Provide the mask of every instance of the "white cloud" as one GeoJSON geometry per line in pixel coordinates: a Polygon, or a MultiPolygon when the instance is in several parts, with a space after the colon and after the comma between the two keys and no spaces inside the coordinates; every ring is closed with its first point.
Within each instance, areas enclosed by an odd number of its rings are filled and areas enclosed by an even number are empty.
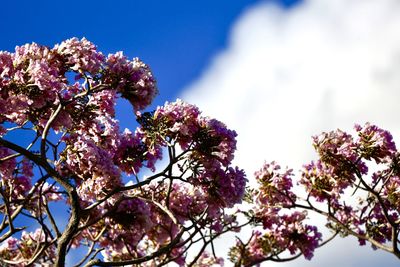
{"type": "MultiPolygon", "coordinates": [[[[276,160],[282,164],[298,169],[315,156],[311,144],[311,135],[338,128],[351,131],[353,124],[369,121],[391,131],[400,144],[400,123],[398,119],[400,92],[400,1],[393,0],[309,0],[290,10],[284,10],[270,3],[262,2],[247,10],[233,26],[228,47],[216,56],[200,78],[185,89],[182,98],[197,105],[208,115],[218,118],[239,133],[236,162],[250,174],[262,165],[263,160],[276,160]]],[[[369,248],[357,249],[356,241],[344,240],[319,251],[312,262],[294,262],[279,266],[376,266],[378,262],[386,266],[394,266],[399,262],[388,253],[371,252],[369,248]]]]}

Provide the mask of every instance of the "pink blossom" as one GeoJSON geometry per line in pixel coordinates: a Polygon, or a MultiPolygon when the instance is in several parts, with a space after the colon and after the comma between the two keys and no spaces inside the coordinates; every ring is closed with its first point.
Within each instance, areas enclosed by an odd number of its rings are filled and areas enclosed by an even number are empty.
{"type": "Polygon", "coordinates": [[[347,187],[351,186],[354,182],[355,178],[352,174],[349,176],[343,176],[337,175],[334,168],[320,161],[317,161],[303,166],[302,175],[299,183],[304,185],[308,193],[318,201],[322,202],[326,200],[340,198],[340,196],[347,187]]]}
{"type": "Polygon", "coordinates": [[[217,203],[223,207],[227,207],[231,208],[236,204],[241,203],[242,198],[245,190],[245,186],[247,181],[244,171],[239,169],[238,167],[234,168],[230,167],[224,170],[220,168],[210,169],[206,169],[204,173],[195,179],[192,179],[191,182],[202,187],[204,191],[208,196],[210,202],[217,203]]]}
{"type": "Polygon", "coordinates": [[[374,159],[377,163],[384,162],[388,162],[394,156],[397,151],[392,135],[389,132],[378,127],[367,123],[362,127],[359,125],[354,125],[359,137],[357,141],[359,144],[362,156],[367,160],[374,159]]]}
{"type": "MultiPolygon", "coordinates": [[[[38,228],[32,233],[23,231],[19,240],[12,237],[8,238],[0,247],[0,254],[1,258],[11,262],[16,262],[12,266],[22,267],[27,266],[31,258],[37,251],[38,246],[46,241],[50,243],[50,236],[44,233],[43,230],[38,228]]],[[[55,249],[55,245],[50,245],[46,251],[46,254],[39,255],[41,256],[35,261],[39,264],[47,265],[53,263],[56,256],[55,249]]]]}
{"type": "Polygon", "coordinates": [[[126,58],[121,52],[107,56],[105,68],[105,74],[102,79],[106,83],[110,83],[112,88],[117,90],[123,98],[125,98],[130,101],[136,111],[143,109],[149,105],[158,93],[158,90],[156,86],[156,82],[149,67],[137,58],[135,58],[131,61],[126,58]]]}
{"type": "Polygon", "coordinates": [[[237,133],[234,131],[227,128],[225,124],[215,119],[211,119],[207,117],[199,118],[199,122],[201,129],[195,139],[197,142],[195,146],[196,153],[199,153],[203,161],[207,161],[206,157],[207,158],[215,158],[224,166],[228,166],[232,161],[234,157],[234,152],[236,149],[236,139],[237,133]]]}
{"type": "Polygon", "coordinates": [[[69,66],[71,70],[78,71],[80,70],[85,72],[86,71],[92,73],[97,73],[100,69],[104,61],[104,57],[102,53],[98,52],[96,46],[85,38],[80,39],[76,38],[72,38],[62,42],[61,44],[55,46],[54,50],[61,55],[65,57],[67,65],[69,66]]]}
{"type": "Polygon", "coordinates": [[[259,194],[257,197],[257,201],[260,205],[264,205],[270,207],[292,207],[296,199],[296,195],[291,191],[293,186],[292,183],[292,178],[293,174],[291,169],[287,169],[281,172],[281,167],[274,161],[270,163],[265,162],[261,169],[255,173],[255,177],[259,185],[259,194]]]}
{"type": "Polygon", "coordinates": [[[114,164],[108,151],[100,147],[90,138],[83,136],[77,136],[67,140],[67,147],[64,153],[65,161],[59,161],[57,165],[60,170],[63,168],[67,170],[75,179],[78,186],[78,191],[83,199],[95,199],[100,197],[108,191],[113,189],[121,185],[121,181],[120,172],[114,164]]]}
{"type": "Polygon", "coordinates": [[[327,133],[322,133],[321,135],[313,137],[313,144],[320,157],[321,161],[331,166],[334,170],[337,175],[342,175],[349,176],[353,175],[356,170],[362,174],[366,174],[368,170],[367,166],[360,160],[360,156],[358,153],[358,144],[354,140],[352,136],[338,129],[338,130],[327,133]]]}
{"type": "Polygon", "coordinates": [[[134,249],[145,233],[152,227],[152,223],[150,219],[150,209],[147,203],[138,198],[129,198],[118,203],[116,208],[114,206],[105,209],[111,209],[113,210],[109,216],[105,218],[104,222],[107,227],[105,234],[100,238],[100,244],[105,247],[112,247],[115,249],[119,249],[125,246],[127,246],[134,249]]]}
{"type": "Polygon", "coordinates": [[[9,85],[12,79],[13,73],[14,75],[14,70],[12,54],[8,52],[2,51],[0,51],[0,92],[3,92],[2,88],[3,88],[9,85]]]}
{"type": "Polygon", "coordinates": [[[393,176],[388,179],[387,183],[385,183],[383,192],[385,197],[389,203],[388,202],[388,207],[394,207],[397,212],[400,212],[400,177],[398,176],[393,176]]]}

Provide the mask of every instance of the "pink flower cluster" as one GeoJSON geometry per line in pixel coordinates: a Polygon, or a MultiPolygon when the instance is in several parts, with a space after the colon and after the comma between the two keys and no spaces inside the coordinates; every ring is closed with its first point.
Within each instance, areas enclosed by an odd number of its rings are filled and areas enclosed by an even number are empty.
{"type": "MultiPolygon", "coordinates": [[[[356,218],[358,223],[352,223],[359,226],[357,230],[364,237],[359,239],[361,245],[366,245],[366,240],[371,239],[382,245],[389,243],[394,242],[393,229],[400,218],[400,212],[399,205],[400,193],[399,188],[400,184],[400,180],[396,172],[396,163],[393,164],[392,160],[397,161],[396,155],[394,159],[387,158],[388,162],[389,168],[383,171],[378,171],[373,174],[371,186],[375,188],[373,197],[371,193],[370,195],[361,201],[358,215],[356,218]],[[365,215],[367,212],[368,216],[365,215]]],[[[372,248],[376,249],[376,245],[372,244],[372,248]]]]}
{"type": "Polygon", "coordinates": [[[252,236],[247,243],[243,244],[240,240],[231,251],[231,259],[236,262],[240,262],[245,266],[250,266],[254,264],[258,264],[270,258],[277,257],[281,252],[288,251],[293,255],[297,253],[302,253],[306,259],[311,259],[313,255],[314,250],[318,247],[322,237],[315,226],[311,226],[304,223],[306,219],[307,212],[300,212],[295,210],[290,213],[284,213],[285,209],[295,208],[297,197],[292,191],[292,178],[293,174],[291,169],[283,169],[275,162],[267,163],[266,161],[263,166],[255,175],[258,185],[257,189],[249,191],[250,195],[248,201],[253,204],[252,212],[245,212],[255,224],[262,226],[263,231],[254,230],[252,236]]]}
{"type": "Polygon", "coordinates": [[[0,52],[1,64],[0,69],[3,69],[0,78],[0,106],[2,106],[2,121],[6,121],[21,124],[27,120],[36,122],[48,116],[46,108],[47,105],[57,103],[58,99],[57,92],[61,91],[65,84],[65,78],[61,77],[61,63],[49,48],[33,44],[16,47],[16,53],[0,52]],[[42,114],[37,113],[40,110],[42,114]]]}
{"type": "MultiPolygon", "coordinates": [[[[10,202],[11,200],[10,207],[13,210],[16,206],[12,202],[16,201],[20,201],[24,199],[27,195],[32,186],[31,180],[33,176],[32,167],[33,169],[32,163],[25,158],[24,158],[19,162],[14,159],[10,159],[6,161],[0,163],[0,175],[1,181],[3,188],[3,197],[6,197],[10,202]]],[[[12,151],[4,147],[0,147],[0,158],[3,158],[12,155],[12,151]]],[[[1,210],[5,209],[3,205],[0,209],[1,210]]]]}
{"type": "Polygon", "coordinates": [[[133,61],[128,60],[121,52],[117,52],[117,53],[109,55],[106,60],[106,67],[104,71],[103,82],[111,84],[112,88],[114,88],[125,98],[131,102],[135,110],[141,110],[150,105],[152,101],[158,92],[156,85],[156,82],[148,66],[137,58],[134,58],[133,61]]]}
{"type": "Polygon", "coordinates": [[[114,165],[113,160],[109,152],[87,136],[82,135],[80,136],[74,136],[69,139],[65,140],[67,145],[63,155],[64,159],[60,161],[60,164],[59,168],[65,175],[73,177],[78,187],[78,191],[83,200],[99,199],[109,191],[121,185],[121,178],[119,169],[114,165]]]}
{"type": "Polygon", "coordinates": [[[155,165],[157,161],[162,159],[162,150],[161,146],[147,146],[143,139],[143,135],[138,130],[134,133],[126,129],[122,134],[120,140],[116,153],[114,156],[114,161],[117,166],[123,171],[128,174],[137,174],[142,167],[144,166],[148,168],[153,171],[155,171],[155,165]]]}
{"type": "MultiPolygon", "coordinates": [[[[29,261],[46,241],[51,243],[51,237],[38,228],[35,232],[31,233],[29,232],[23,231],[20,239],[19,240],[11,236],[0,245],[0,256],[3,262],[10,266],[23,267],[28,266],[29,261]]],[[[47,249],[45,253],[40,256],[35,262],[44,266],[53,264],[56,256],[55,249],[55,245],[50,245],[47,249]]]]}
{"type": "Polygon", "coordinates": [[[396,175],[391,177],[390,178],[387,182],[384,187],[383,194],[385,195],[388,202],[387,205],[394,208],[398,214],[399,212],[400,214],[400,177],[396,175]]]}
{"type": "Polygon", "coordinates": [[[197,176],[190,179],[191,183],[196,186],[199,186],[204,193],[208,198],[210,203],[219,204],[215,207],[227,207],[231,208],[236,204],[241,202],[244,193],[247,180],[244,171],[237,167],[235,168],[230,167],[225,170],[220,168],[205,169],[197,176]]]}
{"type": "MultiPolygon", "coordinates": [[[[184,223],[192,217],[200,216],[207,208],[207,201],[206,196],[201,188],[195,187],[193,185],[184,183],[174,183],[170,195],[170,209],[176,217],[180,223],[184,223]]],[[[161,198],[164,197],[161,194],[161,198]]],[[[164,184],[164,189],[166,189],[165,186],[164,184]]],[[[159,201],[163,201],[162,199],[159,201]]]]}
{"type": "Polygon", "coordinates": [[[302,175],[299,183],[305,186],[308,193],[318,201],[321,202],[328,200],[335,200],[340,198],[346,188],[353,185],[355,178],[353,175],[346,176],[339,173],[335,172],[335,168],[322,162],[319,160],[316,162],[312,162],[309,164],[303,166],[302,175]]]}
{"type": "Polygon", "coordinates": [[[336,130],[328,133],[322,133],[321,135],[313,137],[314,144],[313,142],[314,147],[318,153],[321,161],[329,165],[337,175],[345,177],[350,180],[354,179],[354,173],[359,172],[365,174],[368,170],[367,166],[360,160],[360,156],[358,152],[358,144],[354,140],[352,136],[340,130],[336,130]]]}
{"type": "Polygon", "coordinates": [[[359,137],[357,141],[359,148],[361,156],[367,160],[374,159],[376,163],[384,163],[389,161],[397,153],[397,149],[392,136],[389,132],[367,122],[363,127],[359,125],[354,125],[359,137]]]}
{"type": "Polygon", "coordinates": [[[80,39],[76,38],[72,38],[65,41],[60,44],[55,45],[54,49],[57,53],[63,57],[64,63],[71,70],[78,72],[88,72],[94,74],[100,71],[105,59],[102,53],[98,52],[96,46],[85,38],[80,39]]]}
{"type": "Polygon", "coordinates": [[[197,107],[182,101],[178,99],[176,102],[170,103],[166,102],[164,106],[157,108],[154,114],[144,114],[139,116],[139,121],[142,126],[142,131],[148,144],[154,144],[167,145],[168,142],[176,142],[185,150],[191,148],[191,157],[203,163],[213,165],[215,160],[224,166],[228,166],[233,159],[236,148],[236,132],[228,129],[223,123],[217,120],[206,117],[202,117],[197,107]]]}
{"type": "Polygon", "coordinates": [[[306,218],[306,213],[296,211],[289,215],[284,214],[278,217],[274,226],[264,230],[264,233],[254,230],[252,236],[244,248],[242,243],[237,243],[236,247],[242,247],[242,251],[238,259],[243,260],[242,264],[245,266],[250,266],[254,264],[258,264],[269,257],[276,256],[287,250],[293,255],[300,251],[306,259],[310,260],[313,256],[314,251],[319,245],[322,235],[320,234],[315,226],[305,225],[302,223],[306,218]]]}
{"type": "MultiPolygon", "coordinates": [[[[168,140],[163,139],[167,136],[172,140],[175,140],[183,149],[187,149],[192,141],[193,143],[193,138],[197,132],[199,132],[200,125],[198,119],[200,115],[199,109],[195,106],[178,99],[176,102],[166,102],[164,106],[158,107],[154,113],[154,126],[158,125],[157,126],[157,130],[161,130],[160,131],[157,142],[164,143],[168,140]]],[[[146,124],[142,124],[143,128],[146,129],[152,124],[148,124],[144,123],[146,124]]]]}
{"type": "Polygon", "coordinates": [[[97,49],[95,45],[84,38],[80,40],[72,38],[50,48],[33,43],[22,46],[16,48],[15,53],[0,52],[0,100],[1,122],[8,122],[20,124],[29,121],[44,127],[56,106],[63,102],[65,106],[60,115],[53,124],[55,129],[64,128],[72,129],[81,122],[77,117],[89,118],[94,108],[104,112],[109,112],[113,116],[112,108],[115,103],[114,94],[118,93],[131,102],[135,110],[142,110],[151,103],[158,91],[156,83],[148,66],[136,58],[131,62],[119,52],[106,58],[97,49]],[[89,103],[84,100],[84,95],[92,99],[89,103]],[[90,92],[90,88],[102,88],[97,91],[90,92]],[[71,82],[71,75],[76,77],[76,82],[71,82]]]}
{"type": "Polygon", "coordinates": [[[363,160],[369,160],[373,159],[378,163],[387,162],[396,154],[396,148],[391,136],[388,132],[368,123],[362,127],[359,125],[354,126],[359,137],[356,141],[351,135],[339,130],[327,133],[323,133],[319,136],[314,137],[314,146],[319,154],[320,158],[318,161],[305,165],[300,183],[304,185],[309,193],[319,201],[323,201],[329,199],[338,199],[345,189],[353,185],[357,176],[367,174],[368,169],[363,160]]]}
{"type": "MultiPolygon", "coordinates": [[[[116,205],[109,206],[111,207],[106,207],[106,210],[112,210],[109,216],[105,218],[103,222],[107,227],[103,235],[99,238],[100,246],[106,248],[106,255],[111,255],[116,251],[120,251],[127,250],[129,258],[132,258],[132,253],[135,253],[138,244],[146,233],[152,228],[153,222],[150,220],[151,214],[150,206],[144,201],[138,198],[129,198],[122,201],[116,205]]],[[[112,258],[108,258],[107,260],[112,260],[112,258]]]]}
{"type": "Polygon", "coordinates": [[[319,137],[314,137],[314,145],[320,157],[318,161],[305,165],[303,170],[301,179],[299,183],[305,186],[309,199],[313,198],[317,201],[327,203],[329,207],[328,226],[335,230],[342,230],[346,233],[351,232],[359,238],[361,244],[365,244],[366,240],[370,240],[375,248],[373,241],[383,245],[389,242],[393,242],[393,228],[400,216],[398,207],[400,196],[398,188],[400,184],[398,162],[398,153],[391,133],[367,122],[364,126],[354,125],[358,137],[354,138],[349,134],[339,130],[321,134],[319,137]],[[352,195],[357,194],[359,205],[350,206],[343,200],[348,188],[352,188],[352,195]],[[374,161],[378,170],[369,177],[368,176],[366,161],[374,161]]]}
{"type": "Polygon", "coordinates": [[[275,162],[269,163],[265,162],[261,169],[255,173],[255,177],[259,185],[259,194],[257,198],[258,204],[261,206],[273,207],[276,206],[277,208],[286,207],[292,207],[296,200],[296,195],[291,191],[293,186],[292,182],[293,170],[291,169],[287,169],[281,172],[281,167],[275,162]]]}
{"type": "Polygon", "coordinates": [[[310,260],[313,256],[313,251],[317,248],[322,237],[315,226],[305,225],[301,222],[306,219],[306,212],[294,212],[289,215],[282,215],[276,229],[275,228],[273,232],[269,233],[274,236],[274,239],[278,247],[280,247],[283,249],[288,249],[291,254],[295,254],[299,249],[306,259],[310,260]]]}
{"type": "Polygon", "coordinates": [[[192,169],[193,175],[188,179],[193,185],[200,186],[206,195],[214,202],[224,207],[231,207],[235,204],[241,202],[247,180],[243,171],[238,168],[228,167],[233,159],[233,155],[236,148],[236,132],[230,130],[222,123],[216,120],[201,116],[197,107],[186,103],[180,100],[173,103],[166,103],[163,107],[158,107],[154,114],[140,114],[138,120],[141,124],[141,128],[138,130],[148,148],[152,148],[157,151],[160,146],[168,146],[173,147],[178,143],[181,150],[185,151],[186,155],[179,159],[187,159],[186,163],[188,166],[181,165],[181,168],[188,167],[192,169]]]}

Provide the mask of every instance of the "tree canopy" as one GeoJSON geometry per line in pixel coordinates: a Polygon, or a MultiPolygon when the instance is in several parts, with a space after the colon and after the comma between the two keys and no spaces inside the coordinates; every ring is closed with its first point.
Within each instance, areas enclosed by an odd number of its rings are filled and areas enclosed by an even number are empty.
{"type": "Polygon", "coordinates": [[[314,250],[338,236],[354,235],[362,245],[368,243],[399,257],[400,157],[390,133],[372,124],[356,125],[354,135],[338,130],[313,137],[318,159],[304,166],[298,175],[274,162],[266,162],[254,175],[255,185],[249,185],[245,172],[233,164],[237,133],[216,119],[203,116],[196,106],[180,100],[168,102],[152,111],[145,111],[158,93],[156,81],[149,67],[137,58],[130,60],[120,52],[104,56],[94,44],[85,39],[71,38],[51,48],[33,43],[17,47],[14,52],[0,52],[0,235],[0,261],[10,266],[28,266],[35,264],[65,266],[67,256],[75,250],[87,250],[74,266],[162,266],[173,262],[181,266],[202,266],[223,265],[225,255],[218,255],[214,240],[229,233],[239,234],[227,258],[236,266],[254,266],[266,261],[289,261],[302,256],[311,260],[314,250]],[[115,110],[118,98],[126,99],[132,104],[132,129],[120,129],[115,110]],[[309,212],[326,218],[332,236],[324,237],[308,217],[309,212]],[[239,235],[243,228],[250,228],[251,236],[239,235]]]}

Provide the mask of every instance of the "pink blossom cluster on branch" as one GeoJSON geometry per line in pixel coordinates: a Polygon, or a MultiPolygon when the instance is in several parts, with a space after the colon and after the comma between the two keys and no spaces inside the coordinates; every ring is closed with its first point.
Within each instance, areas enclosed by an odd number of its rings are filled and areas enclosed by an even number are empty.
{"type": "Polygon", "coordinates": [[[0,52],[1,148],[0,171],[3,186],[1,192],[3,222],[1,226],[3,247],[2,262],[24,266],[38,261],[62,266],[71,248],[88,247],[87,256],[77,265],[126,264],[149,264],[161,265],[173,261],[181,265],[185,264],[189,248],[199,242],[205,243],[192,259],[193,263],[221,261],[204,250],[216,237],[227,231],[238,228],[235,216],[225,211],[241,201],[247,180],[242,169],[230,166],[236,146],[236,133],[217,120],[201,116],[198,108],[179,100],[157,108],[154,112],[138,112],[150,104],[157,93],[156,83],[148,66],[138,59],[129,60],[120,52],[107,56],[98,51],[95,45],[85,39],[72,38],[50,48],[33,43],[18,47],[14,53],[0,52]],[[121,131],[115,115],[115,105],[118,97],[126,98],[132,105],[139,125],[135,131],[127,130],[121,131]],[[17,253],[13,250],[22,248],[25,234],[19,235],[24,228],[19,226],[15,218],[22,218],[30,225],[34,224],[47,238],[30,240],[35,249],[30,253],[17,253]],[[70,217],[66,226],[58,221],[52,211],[53,203],[64,199],[70,208],[70,217]],[[140,172],[145,168],[155,172],[157,162],[162,159],[164,150],[169,162],[166,168],[146,178],[140,177],[140,172]],[[13,135],[25,131],[31,139],[11,142],[13,135]]]}
{"type": "Polygon", "coordinates": [[[247,243],[238,238],[237,245],[230,250],[230,259],[239,266],[249,266],[258,265],[262,262],[268,260],[279,261],[282,253],[286,251],[295,256],[291,256],[285,259],[295,258],[302,254],[307,259],[312,259],[314,250],[318,247],[322,237],[315,226],[306,224],[307,212],[293,209],[298,197],[294,194],[292,181],[293,171],[289,169],[282,170],[280,166],[275,162],[269,163],[265,162],[261,170],[254,174],[259,187],[250,189],[247,193],[246,199],[252,206],[249,211],[245,210],[242,212],[249,218],[255,228],[247,243]]]}
{"type": "Polygon", "coordinates": [[[249,189],[245,198],[252,206],[251,212],[243,211],[246,216],[253,220],[253,225],[257,228],[247,242],[238,239],[236,246],[231,251],[231,259],[239,265],[251,266],[267,260],[284,261],[291,258],[281,258],[282,253],[286,250],[295,258],[302,254],[310,260],[315,249],[327,243],[338,234],[342,236],[352,235],[358,238],[361,246],[369,242],[373,248],[382,249],[400,258],[399,243],[399,211],[399,154],[390,133],[374,125],[367,123],[363,126],[355,125],[356,136],[338,130],[313,137],[314,146],[319,156],[318,160],[304,165],[297,185],[305,190],[303,194],[293,192],[293,172],[289,169],[283,170],[275,162],[265,163],[261,170],[255,173],[258,184],[257,188],[249,189]],[[326,218],[328,227],[332,232],[332,236],[324,240],[316,227],[305,223],[309,212],[318,214],[326,218]]]}
{"type": "Polygon", "coordinates": [[[258,265],[265,261],[288,261],[303,255],[307,259],[312,259],[315,249],[329,242],[308,219],[308,213],[314,212],[327,218],[333,237],[338,234],[357,236],[362,244],[366,242],[400,257],[398,246],[400,193],[399,156],[390,133],[373,125],[355,126],[357,138],[340,130],[323,134],[313,139],[319,159],[304,166],[298,181],[294,181],[295,173],[290,169],[283,169],[275,162],[265,163],[255,176],[258,185],[254,188],[246,187],[247,179],[243,170],[233,164],[237,134],[220,121],[202,115],[197,107],[183,101],[168,102],[152,111],[145,111],[159,91],[149,67],[137,58],[130,60],[120,52],[104,56],[94,44],[85,39],[71,38],[51,48],[33,43],[17,47],[13,53],[0,52],[0,261],[11,266],[29,266],[33,264],[65,266],[67,256],[75,250],[87,252],[74,266],[162,266],[173,262],[181,266],[210,266],[224,264],[214,245],[214,240],[229,232],[238,233],[243,227],[251,227],[253,233],[246,238],[240,237],[230,250],[229,258],[237,267],[258,265]],[[120,96],[132,104],[132,129],[121,130],[114,108],[120,96]],[[357,205],[346,204],[349,192],[361,198],[357,205]],[[298,194],[294,186],[304,187],[304,195],[298,194]],[[371,173],[368,169],[373,162],[378,169],[371,173]],[[244,200],[248,203],[238,207],[244,200]]]}

